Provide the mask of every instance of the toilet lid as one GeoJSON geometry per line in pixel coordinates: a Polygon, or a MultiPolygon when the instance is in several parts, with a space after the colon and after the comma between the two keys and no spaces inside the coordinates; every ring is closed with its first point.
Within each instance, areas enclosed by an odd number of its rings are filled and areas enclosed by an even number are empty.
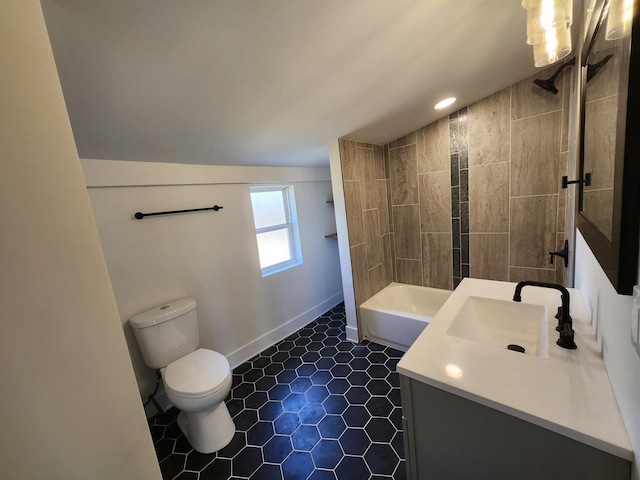
{"type": "Polygon", "coordinates": [[[210,395],[224,385],[225,381],[230,376],[230,367],[226,358],[220,353],[205,349],[199,349],[171,363],[166,367],[163,377],[165,386],[178,395],[195,398],[210,395]]]}

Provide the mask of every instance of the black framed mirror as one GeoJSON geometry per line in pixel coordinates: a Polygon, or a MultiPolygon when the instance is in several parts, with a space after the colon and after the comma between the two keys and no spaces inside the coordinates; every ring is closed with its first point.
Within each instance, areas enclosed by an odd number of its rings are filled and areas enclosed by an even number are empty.
{"type": "Polygon", "coordinates": [[[618,293],[631,295],[633,286],[637,282],[640,232],[640,51],[640,27],[637,14],[633,15],[634,0],[599,0],[586,30],[587,34],[581,60],[582,85],[581,134],[579,178],[590,180],[579,184],[578,211],[578,227],[618,293]]]}

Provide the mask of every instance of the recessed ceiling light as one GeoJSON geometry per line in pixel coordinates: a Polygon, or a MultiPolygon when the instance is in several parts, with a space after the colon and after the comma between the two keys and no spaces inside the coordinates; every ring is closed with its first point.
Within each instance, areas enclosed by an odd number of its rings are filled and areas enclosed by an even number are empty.
{"type": "Polygon", "coordinates": [[[442,109],[452,104],[456,101],[456,97],[450,97],[441,101],[434,106],[435,109],[442,109]]]}

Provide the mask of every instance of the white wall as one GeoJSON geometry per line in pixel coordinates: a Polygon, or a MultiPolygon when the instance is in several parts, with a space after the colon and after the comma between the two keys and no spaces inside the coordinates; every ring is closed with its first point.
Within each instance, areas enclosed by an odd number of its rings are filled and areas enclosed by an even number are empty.
{"type": "Polygon", "coordinates": [[[310,322],[343,300],[337,243],[334,239],[323,238],[336,229],[333,206],[325,202],[332,197],[329,168],[231,167],[96,160],[81,160],[121,319],[125,330],[141,393],[145,398],[155,387],[156,375],[144,364],[127,321],[132,315],[174,299],[191,296],[197,301],[201,346],[219,351],[228,357],[232,368],[310,322]],[[250,183],[278,183],[293,183],[298,216],[303,265],[262,278],[260,270],[249,192],[250,183]],[[135,211],[150,212],[208,207],[215,204],[223,206],[222,210],[167,216],[150,217],[140,220],[133,219],[135,211]]]}
{"type": "Polygon", "coordinates": [[[336,216],[336,229],[338,236],[338,242],[340,254],[340,265],[344,296],[345,310],[347,323],[346,330],[346,334],[348,339],[355,342],[359,341],[359,332],[357,322],[355,298],[354,286],[346,216],[346,207],[344,195],[344,186],[343,182],[339,142],[338,140],[334,140],[329,146],[330,164],[334,205],[336,216]]]}
{"type": "Polygon", "coordinates": [[[634,463],[633,479],[640,479],[640,466],[637,459],[640,458],[640,410],[638,406],[640,401],[640,360],[630,342],[632,296],[618,295],[578,230],[576,244],[576,256],[575,287],[580,289],[593,322],[600,343],[602,347],[605,365],[633,446],[636,459],[634,463]]]}
{"type": "Polygon", "coordinates": [[[0,177],[0,307],[2,332],[0,336],[0,477],[10,479],[160,479],[161,475],[139,397],[97,233],[39,2],[35,0],[9,0],[0,2],[0,159],[2,170],[0,177]]]}

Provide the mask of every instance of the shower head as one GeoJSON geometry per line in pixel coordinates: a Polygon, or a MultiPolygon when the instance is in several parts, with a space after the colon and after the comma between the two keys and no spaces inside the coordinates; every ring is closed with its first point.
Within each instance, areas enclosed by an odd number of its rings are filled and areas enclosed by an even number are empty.
{"type": "Polygon", "coordinates": [[[550,79],[534,79],[533,83],[555,95],[558,93],[558,89],[555,86],[554,80],[550,79]]]}
{"type": "Polygon", "coordinates": [[[555,95],[559,92],[555,85],[555,80],[562,70],[564,70],[566,67],[575,65],[575,56],[572,59],[561,66],[550,78],[546,79],[534,79],[533,83],[542,88],[550,92],[555,95]]]}
{"type": "MultiPolygon", "coordinates": [[[[557,96],[558,90],[555,85],[555,80],[562,70],[569,66],[575,65],[575,57],[564,64],[548,79],[535,79],[532,83],[557,96]]],[[[587,83],[598,73],[613,56],[612,54],[608,55],[598,62],[594,64],[587,64],[587,83]]]]}
{"type": "Polygon", "coordinates": [[[609,54],[597,63],[593,64],[588,64],[587,73],[587,82],[589,82],[605,65],[614,55],[609,54]]]}

